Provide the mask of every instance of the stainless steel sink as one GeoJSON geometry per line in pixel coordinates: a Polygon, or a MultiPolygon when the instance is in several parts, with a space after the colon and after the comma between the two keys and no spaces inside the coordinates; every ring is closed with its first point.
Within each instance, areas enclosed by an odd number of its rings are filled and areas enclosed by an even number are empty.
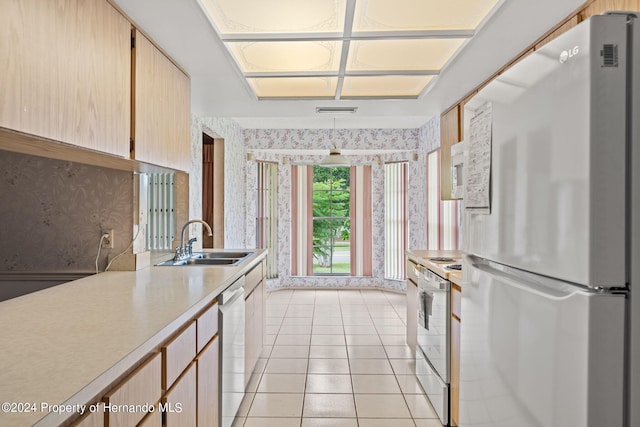
{"type": "Polygon", "coordinates": [[[190,258],[209,259],[241,259],[253,254],[253,252],[224,252],[221,251],[217,252],[194,252],[190,258]]]}
{"type": "Polygon", "coordinates": [[[158,264],[158,266],[217,266],[237,266],[243,263],[250,256],[254,253],[249,251],[243,252],[225,252],[220,251],[216,252],[195,252],[185,259],[181,260],[174,260],[172,259],[158,264]]]}

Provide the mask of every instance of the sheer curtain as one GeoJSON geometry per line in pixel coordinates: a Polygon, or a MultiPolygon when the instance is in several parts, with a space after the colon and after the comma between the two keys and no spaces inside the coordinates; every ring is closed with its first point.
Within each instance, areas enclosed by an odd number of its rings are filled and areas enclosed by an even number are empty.
{"type": "Polygon", "coordinates": [[[404,280],[406,275],[405,253],[407,249],[408,226],[407,209],[407,196],[408,166],[406,162],[401,162],[397,163],[389,163],[385,164],[385,279],[404,280]]]}
{"type": "Polygon", "coordinates": [[[266,278],[277,278],[278,238],[278,167],[277,163],[258,162],[258,181],[257,185],[258,193],[257,240],[257,247],[268,249],[266,261],[266,278]]]}
{"type": "Polygon", "coordinates": [[[313,267],[312,244],[313,222],[312,202],[313,188],[313,167],[306,165],[293,165],[291,175],[292,185],[291,192],[292,196],[291,211],[292,224],[291,237],[291,272],[292,276],[308,276],[312,275],[313,267]]]}

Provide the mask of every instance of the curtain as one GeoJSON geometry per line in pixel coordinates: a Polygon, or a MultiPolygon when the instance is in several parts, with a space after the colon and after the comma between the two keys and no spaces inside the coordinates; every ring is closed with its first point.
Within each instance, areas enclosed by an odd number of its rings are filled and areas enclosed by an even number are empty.
{"type": "Polygon", "coordinates": [[[292,276],[312,276],[313,266],[312,244],[313,240],[313,214],[312,210],[313,180],[313,166],[293,165],[291,174],[292,186],[291,192],[292,196],[291,210],[292,223],[291,252],[291,272],[292,276]]]}
{"type": "Polygon", "coordinates": [[[406,270],[405,255],[407,248],[408,221],[407,214],[407,194],[408,166],[406,162],[399,163],[389,163],[385,164],[385,278],[397,280],[404,280],[406,275],[406,270]]]}
{"type": "Polygon", "coordinates": [[[372,276],[372,208],[371,185],[372,176],[371,171],[371,166],[353,166],[351,169],[351,177],[350,181],[351,189],[351,202],[350,206],[351,228],[350,236],[351,266],[351,276],[372,276]]]}
{"type": "Polygon", "coordinates": [[[257,247],[268,249],[266,261],[266,278],[277,278],[278,233],[278,165],[274,163],[258,162],[258,184],[257,182],[258,196],[257,237],[257,247]]]}

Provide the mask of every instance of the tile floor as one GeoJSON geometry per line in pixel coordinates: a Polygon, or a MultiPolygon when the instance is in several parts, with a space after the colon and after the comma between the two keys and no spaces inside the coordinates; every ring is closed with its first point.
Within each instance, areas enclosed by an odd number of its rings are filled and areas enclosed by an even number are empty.
{"type": "Polygon", "coordinates": [[[268,294],[266,314],[266,340],[265,347],[233,427],[441,427],[436,414],[417,383],[413,356],[405,341],[406,328],[405,323],[406,316],[405,295],[375,290],[279,290],[268,294]]]}

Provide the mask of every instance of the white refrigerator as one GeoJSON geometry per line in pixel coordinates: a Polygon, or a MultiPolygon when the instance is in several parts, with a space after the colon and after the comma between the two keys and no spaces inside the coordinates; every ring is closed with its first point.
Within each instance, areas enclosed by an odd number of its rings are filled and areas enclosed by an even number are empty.
{"type": "Polygon", "coordinates": [[[465,107],[465,134],[469,152],[463,228],[463,271],[460,372],[460,427],[560,427],[639,426],[638,362],[639,304],[632,288],[640,276],[640,76],[640,25],[635,17],[623,13],[592,17],[521,60],[480,91],[465,107]]]}

